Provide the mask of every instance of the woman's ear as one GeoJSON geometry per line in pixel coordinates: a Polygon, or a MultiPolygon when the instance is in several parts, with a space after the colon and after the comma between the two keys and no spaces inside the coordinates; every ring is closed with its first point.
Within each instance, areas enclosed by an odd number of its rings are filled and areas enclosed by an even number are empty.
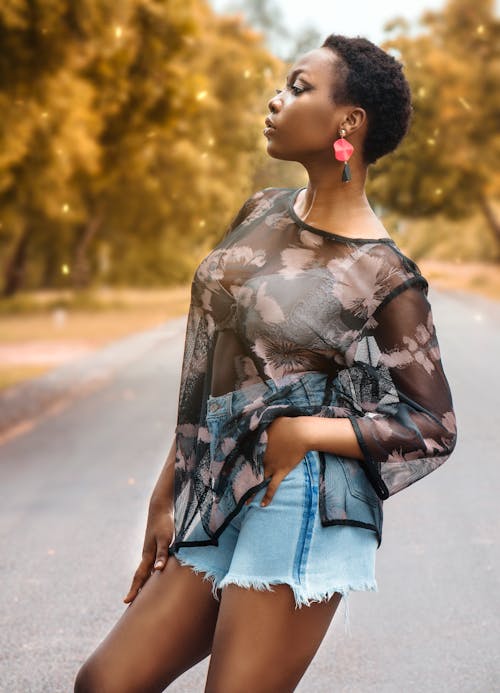
{"type": "Polygon", "coordinates": [[[344,128],[346,132],[346,137],[353,134],[357,131],[363,128],[367,122],[367,116],[366,112],[363,108],[359,107],[355,107],[347,113],[344,117],[340,126],[344,128]]]}

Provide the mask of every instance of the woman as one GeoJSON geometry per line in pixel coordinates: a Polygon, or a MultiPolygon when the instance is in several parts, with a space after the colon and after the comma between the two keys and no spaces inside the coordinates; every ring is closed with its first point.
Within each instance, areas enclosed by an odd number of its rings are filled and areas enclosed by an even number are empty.
{"type": "Polygon", "coordinates": [[[294,690],[317,651],[339,603],[352,590],[376,590],[375,552],[381,541],[382,500],[424,476],[444,462],[454,448],[456,437],[452,399],[441,364],[425,280],[414,263],[402,254],[368,204],[364,189],[368,164],[397,147],[407,131],[411,111],[409,87],[396,60],[365,39],[333,35],[294,64],[283,88],[270,100],[265,132],[269,156],[303,163],[310,180],[300,191],[268,187],[246,201],[217,248],[202,262],[195,275],[187,331],[175,441],[151,497],[143,556],[125,601],[131,605],[78,673],[75,690],[125,693],[161,691],[187,669],[211,654],[206,693],[283,693],[294,690]]]}

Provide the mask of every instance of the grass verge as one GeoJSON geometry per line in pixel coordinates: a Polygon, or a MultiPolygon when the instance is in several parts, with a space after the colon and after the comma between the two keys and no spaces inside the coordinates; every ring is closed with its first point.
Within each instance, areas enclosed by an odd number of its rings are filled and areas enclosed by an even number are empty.
{"type": "Polygon", "coordinates": [[[38,292],[19,296],[0,303],[0,388],[4,388],[37,376],[61,364],[130,334],[158,326],[170,319],[181,316],[187,312],[189,304],[189,287],[183,286],[162,290],[109,289],[87,293],[84,297],[66,292],[38,292]]]}

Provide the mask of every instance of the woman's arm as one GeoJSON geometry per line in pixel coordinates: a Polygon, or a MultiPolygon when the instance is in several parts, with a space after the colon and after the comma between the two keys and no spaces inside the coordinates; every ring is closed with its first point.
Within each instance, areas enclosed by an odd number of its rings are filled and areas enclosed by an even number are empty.
{"type": "Polygon", "coordinates": [[[170,507],[173,509],[174,497],[174,484],[175,462],[175,438],[168,453],[164,466],[161,471],[152,493],[150,504],[156,505],[157,504],[170,507]]]}
{"type": "MultiPolygon", "coordinates": [[[[261,502],[262,506],[268,505],[282,480],[301,460],[309,450],[318,450],[356,459],[362,459],[363,455],[358,443],[351,421],[346,418],[338,418],[334,419],[311,416],[299,416],[297,417],[278,417],[270,425],[267,430],[268,439],[264,461],[265,477],[273,476],[261,502]]],[[[247,504],[252,500],[248,499],[247,504]]]]}
{"type": "Polygon", "coordinates": [[[457,438],[455,414],[449,385],[442,365],[439,346],[430,305],[425,292],[417,287],[410,287],[398,294],[376,312],[374,326],[359,355],[361,363],[361,385],[357,386],[362,410],[365,414],[350,417],[361,449],[367,473],[376,483],[380,497],[385,498],[405,488],[443,464],[453,451],[457,438]],[[378,385],[374,397],[369,394],[375,381],[378,385]]]}
{"type": "Polygon", "coordinates": [[[346,418],[342,418],[332,419],[320,417],[299,417],[299,423],[301,427],[301,437],[307,450],[319,450],[345,457],[360,459],[365,459],[358,442],[357,438],[350,420],[346,418]]]}
{"type": "Polygon", "coordinates": [[[151,496],[141,560],[136,570],[128,593],[123,600],[125,604],[132,602],[151,575],[156,570],[163,570],[168,560],[168,549],[173,539],[175,533],[174,520],[174,496],[175,444],[174,440],[151,496]]]}
{"type": "Polygon", "coordinates": [[[421,478],[444,462],[453,450],[456,442],[456,425],[450,389],[443,369],[430,305],[420,288],[410,287],[398,294],[376,314],[369,334],[360,347],[353,368],[346,371],[350,379],[349,385],[356,393],[357,403],[365,414],[346,418],[300,417],[276,419],[268,428],[268,443],[264,461],[266,476],[274,476],[268,488],[270,498],[282,479],[302,458],[308,450],[319,450],[364,461],[381,497],[387,497],[421,478]]]}

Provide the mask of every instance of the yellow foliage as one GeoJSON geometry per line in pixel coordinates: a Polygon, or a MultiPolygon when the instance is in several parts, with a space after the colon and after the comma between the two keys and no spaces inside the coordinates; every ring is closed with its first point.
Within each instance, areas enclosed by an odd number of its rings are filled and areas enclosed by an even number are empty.
{"type": "MultiPolygon", "coordinates": [[[[402,26],[399,34],[386,41],[383,47],[399,50],[413,94],[414,117],[409,134],[394,154],[385,157],[373,167],[368,193],[373,200],[389,212],[415,219],[440,217],[463,222],[476,214],[482,221],[480,227],[489,241],[469,250],[476,258],[491,259],[500,258],[500,218],[495,211],[496,201],[500,200],[500,139],[498,133],[500,106],[500,23],[491,0],[478,0],[472,4],[466,0],[449,0],[442,12],[426,12],[420,21],[424,29],[420,34],[409,36],[409,27],[402,26]]],[[[419,252],[436,252],[435,236],[441,232],[431,223],[432,229],[419,231],[423,239],[417,242],[419,252]]],[[[459,235],[455,240],[460,245],[466,243],[459,235]]]]}

